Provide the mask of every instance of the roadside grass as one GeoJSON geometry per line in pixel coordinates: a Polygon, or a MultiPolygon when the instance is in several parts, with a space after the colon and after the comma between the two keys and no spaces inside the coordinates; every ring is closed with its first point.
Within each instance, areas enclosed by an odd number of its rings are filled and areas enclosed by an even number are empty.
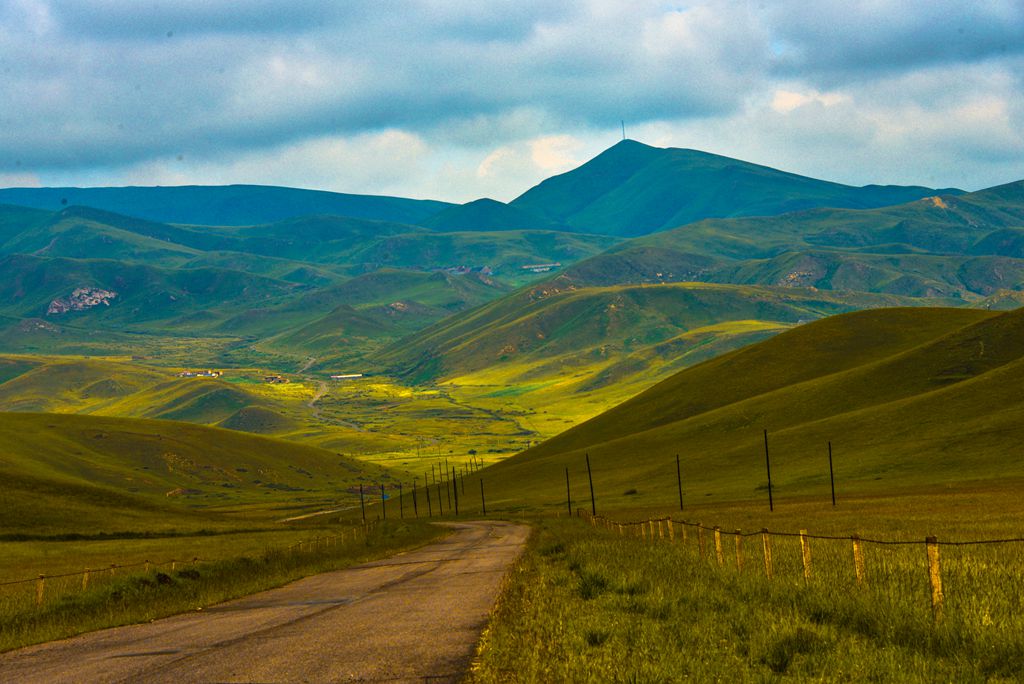
{"type": "Polygon", "coordinates": [[[1024,670],[1024,619],[1018,611],[1024,594],[1024,545],[992,547],[943,547],[946,599],[941,623],[932,621],[924,546],[869,548],[867,582],[857,586],[848,542],[813,541],[813,579],[803,580],[798,541],[775,537],[775,579],[765,579],[758,536],[745,539],[743,569],[737,569],[731,535],[725,537],[724,567],[719,568],[709,539],[707,557],[701,557],[693,531],[685,544],[677,530],[675,541],[643,539],[593,527],[578,519],[540,519],[526,551],[510,573],[469,678],[470,682],[549,681],[651,682],[700,681],[955,681],[960,682],[1017,681],[1024,670]]]}
{"type": "MultiPolygon", "coordinates": [[[[147,573],[141,566],[115,573],[104,571],[91,573],[88,588],[81,591],[82,574],[47,581],[42,606],[36,606],[36,584],[32,583],[0,587],[0,652],[99,629],[148,621],[208,606],[282,585],[305,576],[340,569],[423,545],[449,533],[443,528],[422,522],[399,521],[379,523],[365,537],[351,528],[323,527],[306,529],[300,537],[308,541],[301,547],[283,545],[238,555],[220,554],[209,560],[156,565],[147,573]],[[341,534],[344,528],[347,537],[331,542],[327,538],[341,534]]],[[[160,563],[165,559],[159,556],[153,563],[160,563]]],[[[129,546],[134,549],[138,541],[133,540],[129,546]]]]}

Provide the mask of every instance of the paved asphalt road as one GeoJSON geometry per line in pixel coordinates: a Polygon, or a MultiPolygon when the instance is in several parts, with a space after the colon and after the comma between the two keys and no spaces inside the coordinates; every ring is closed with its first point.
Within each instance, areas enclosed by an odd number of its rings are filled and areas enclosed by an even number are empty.
{"type": "Polygon", "coordinates": [[[21,683],[100,682],[454,682],[465,672],[498,592],[503,575],[522,548],[529,531],[525,526],[493,521],[455,523],[456,533],[435,544],[366,565],[310,577],[279,588],[200,611],[145,624],[105,630],[0,655],[0,681],[21,683]]]}

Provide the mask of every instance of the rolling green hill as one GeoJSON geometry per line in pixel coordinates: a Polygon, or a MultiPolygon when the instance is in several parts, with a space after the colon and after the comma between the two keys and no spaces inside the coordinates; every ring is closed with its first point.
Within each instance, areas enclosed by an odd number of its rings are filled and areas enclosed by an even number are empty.
{"type": "Polygon", "coordinates": [[[456,379],[484,371],[494,375],[500,368],[507,383],[514,384],[572,376],[579,391],[617,384],[649,383],[679,368],[802,322],[853,309],[911,303],[898,297],[851,293],[835,293],[789,288],[772,288],[693,283],[675,283],[655,286],[640,285],[574,289],[547,285],[521,289],[512,295],[445,320],[382,351],[374,358],[416,381],[444,378],[456,379]]]}
{"type": "Polygon", "coordinates": [[[304,502],[358,502],[349,490],[360,482],[390,481],[384,470],[324,450],[240,432],[167,421],[38,413],[0,413],[0,433],[5,445],[0,460],[4,496],[0,505],[0,527],[7,534],[77,533],[91,535],[106,532],[214,529],[239,523],[210,511],[210,507],[256,504],[267,507],[304,502]]]}
{"type": "MultiPolygon", "coordinates": [[[[529,211],[586,232],[628,236],[643,235],[709,218],[772,215],[817,207],[869,208],[901,203],[941,192],[923,187],[877,186],[852,187],[805,177],[725,157],[689,149],[651,147],[632,140],[624,140],[580,167],[544,181],[511,202],[512,207],[529,211]]],[[[942,195],[960,191],[943,190],[942,195]]]]}
{"type": "Polygon", "coordinates": [[[1014,235],[1024,223],[1024,181],[963,195],[928,198],[901,205],[868,210],[818,209],[770,217],[707,220],[626,242],[566,269],[564,279],[578,286],[634,282],[694,280],[748,284],[812,286],[824,289],[844,289],[921,296],[952,296],[970,300],[986,296],[999,289],[1020,289],[1024,284],[1014,250],[1014,235]]]}
{"type": "Polygon", "coordinates": [[[530,211],[488,198],[484,198],[461,205],[452,206],[442,210],[422,223],[426,227],[442,232],[528,230],[553,230],[564,229],[543,216],[530,211]]]}
{"type": "MultiPolygon", "coordinates": [[[[305,338],[290,333],[352,306],[374,322],[358,332],[360,351],[370,350],[464,308],[484,303],[507,291],[509,282],[518,284],[538,277],[525,265],[573,261],[593,255],[617,241],[612,238],[543,231],[435,233],[418,226],[333,216],[306,216],[263,225],[230,227],[168,225],[85,207],[69,207],[53,213],[14,207],[0,207],[0,267],[8,278],[0,287],[0,311],[12,321],[0,325],[0,340],[9,351],[66,351],[90,354],[105,332],[110,334],[111,351],[122,352],[126,346],[113,338],[122,331],[162,336],[195,335],[246,339],[246,344],[277,337],[273,353],[304,354],[316,346],[321,353],[327,348],[326,338],[282,349],[281,340],[305,338]]],[[[352,337],[344,330],[338,330],[340,345],[352,337]]]]}
{"type": "MultiPolygon", "coordinates": [[[[231,270],[210,268],[172,269],[149,266],[141,263],[99,259],[52,258],[15,254],[0,257],[0,269],[6,276],[0,284],[0,311],[12,316],[46,318],[57,324],[87,319],[94,325],[142,326],[157,321],[173,327],[176,318],[200,311],[209,312],[272,303],[302,291],[301,285],[231,270]],[[84,288],[93,293],[100,292],[99,299],[89,294],[75,295],[76,291],[84,288]]],[[[187,321],[186,326],[194,329],[194,321],[187,321]]]]}
{"type": "Polygon", "coordinates": [[[858,495],[933,487],[966,487],[972,483],[1024,479],[1024,465],[1007,455],[1024,436],[1024,395],[1018,390],[1024,380],[1024,309],[1000,314],[960,309],[885,309],[840,315],[800,327],[682,371],[621,405],[494,467],[489,481],[495,496],[528,497],[535,503],[564,501],[564,466],[579,474],[584,453],[591,454],[600,506],[671,506],[676,499],[674,454],[681,454],[685,492],[692,505],[766,497],[762,429],[769,430],[776,506],[784,505],[788,497],[828,496],[827,441],[833,444],[839,493],[858,495]]]}

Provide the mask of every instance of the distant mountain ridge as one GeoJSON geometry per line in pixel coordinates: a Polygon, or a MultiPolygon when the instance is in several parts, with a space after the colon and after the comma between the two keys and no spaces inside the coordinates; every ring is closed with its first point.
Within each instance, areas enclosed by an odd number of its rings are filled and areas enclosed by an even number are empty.
{"type": "Polygon", "coordinates": [[[681,148],[658,148],[625,139],[579,167],[541,182],[507,204],[487,197],[462,204],[384,196],[362,195],[261,185],[62,188],[0,188],[0,203],[54,211],[76,204],[161,223],[234,226],[267,224],[310,215],[333,215],[366,220],[416,225],[437,231],[552,230],[633,238],[709,218],[772,215],[817,207],[870,208],[903,203],[935,194],[954,195],[963,191],[912,186],[849,186],[799,175],[711,153],[681,148]]]}
{"type": "Polygon", "coordinates": [[[235,226],[265,224],[308,215],[327,214],[363,219],[415,224],[452,205],[445,202],[381,196],[349,194],[274,186],[248,185],[228,185],[224,186],[112,187],[76,188],[72,187],[44,188],[14,188],[0,189],[0,203],[57,211],[67,206],[81,205],[156,222],[186,224],[235,226]]]}
{"type": "Polygon", "coordinates": [[[707,218],[771,215],[818,207],[871,208],[903,203],[936,194],[961,194],[957,189],[935,189],[912,186],[850,186],[819,180],[701,151],[678,148],[656,148],[631,140],[624,140],[574,170],[549,178],[512,201],[510,205],[587,232],[633,237],[683,225],[707,218]]]}

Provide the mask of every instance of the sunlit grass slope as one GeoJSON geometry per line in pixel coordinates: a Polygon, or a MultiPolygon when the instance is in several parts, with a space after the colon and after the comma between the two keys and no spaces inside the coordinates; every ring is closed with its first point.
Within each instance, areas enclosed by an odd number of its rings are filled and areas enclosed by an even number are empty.
{"type": "MultiPolygon", "coordinates": [[[[274,436],[349,453],[387,451],[404,444],[405,440],[376,430],[361,429],[353,424],[354,414],[341,421],[321,414],[311,404],[324,381],[314,382],[298,377],[286,384],[268,384],[263,381],[264,373],[258,369],[234,369],[219,378],[180,378],[176,368],[167,368],[125,358],[88,358],[67,356],[13,355],[0,357],[0,411],[70,413],[180,421],[274,436]]],[[[329,403],[330,396],[326,394],[323,403],[329,403]]]]}
{"type": "Polygon", "coordinates": [[[768,429],[776,503],[789,497],[828,496],[827,442],[833,442],[837,483],[844,494],[865,495],[1024,479],[1024,463],[1012,456],[1024,433],[1024,309],[1001,314],[957,309],[885,309],[848,314],[801,326],[773,338],[682,371],[618,407],[494,467],[487,480],[494,496],[535,505],[564,503],[564,468],[569,466],[579,484],[585,453],[590,454],[599,501],[602,508],[677,506],[675,453],[681,456],[685,494],[692,504],[767,498],[762,430],[768,429]]]}
{"type": "Polygon", "coordinates": [[[710,340],[688,337],[684,334],[703,328],[716,331],[715,339],[727,338],[729,322],[758,321],[771,323],[775,329],[857,308],[891,306],[912,301],[896,297],[853,293],[834,293],[794,288],[772,288],[694,283],[673,283],[647,287],[642,285],[589,288],[560,287],[555,283],[521,289],[512,295],[443,321],[383,351],[377,358],[412,378],[456,377],[500,366],[520,366],[523,381],[550,376],[587,365],[609,377],[593,376],[592,383],[603,384],[649,370],[653,359],[677,360],[710,340]]]}
{"type": "Polygon", "coordinates": [[[255,510],[281,508],[358,503],[351,490],[361,482],[387,482],[390,478],[384,470],[322,449],[233,431],[174,422],[91,416],[21,413],[0,413],[0,434],[5,448],[0,453],[0,502],[0,528],[7,534],[90,534],[145,530],[151,531],[213,528],[239,524],[214,512],[219,508],[245,506],[255,510]]]}

